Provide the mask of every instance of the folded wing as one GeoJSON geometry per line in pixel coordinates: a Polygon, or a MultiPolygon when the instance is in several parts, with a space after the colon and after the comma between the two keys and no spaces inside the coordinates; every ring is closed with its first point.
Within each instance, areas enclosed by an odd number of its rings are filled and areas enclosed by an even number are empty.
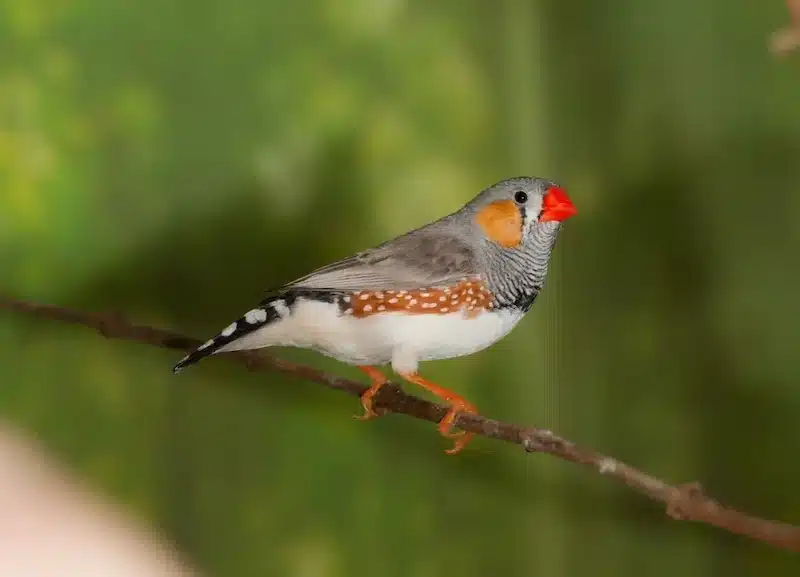
{"type": "Polygon", "coordinates": [[[427,287],[454,284],[466,276],[474,276],[477,272],[474,250],[457,237],[418,231],[414,234],[405,236],[318,269],[305,276],[286,285],[287,290],[292,288],[339,292],[398,290],[410,290],[427,287]]]}

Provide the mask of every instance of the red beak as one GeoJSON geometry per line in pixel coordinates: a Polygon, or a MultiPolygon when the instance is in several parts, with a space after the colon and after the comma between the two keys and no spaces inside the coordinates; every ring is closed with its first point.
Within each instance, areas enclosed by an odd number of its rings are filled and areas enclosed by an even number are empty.
{"type": "Polygon", "coordinates": [[[538,222],[545,222],[552,221],[561,222],[572,216],[577,215],[577,210],[564,190],[559,187],[551,187],[545,194],[543,200],[544,208],[538,222]]]}

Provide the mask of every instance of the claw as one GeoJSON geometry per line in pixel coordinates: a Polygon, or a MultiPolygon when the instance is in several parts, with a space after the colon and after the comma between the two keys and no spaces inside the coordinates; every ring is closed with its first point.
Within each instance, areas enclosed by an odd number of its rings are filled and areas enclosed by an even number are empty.
{"type": "Polygon", "coordinates": [[[366,413],[353,415],[353,418],[360,421],[365,421],[370,420],[379,416],[379,413],[375,412],[374,410],[366,409],[365,412],[366,413]]]}
{"type": "Polygon", "coordinates": [[[461,451],[471,440],[475,434],[465,431],[450,432],[459,413],[464,413],[477,414],[475,407],[465,401],[458,403],[454,403],[439,423],[438,428],[441,435],[455,441],[453,448],[444,451],[448,454],[452,455],[461,451]]]}
{"type": "Polygon", "coordinates": [[[454,443],[453,447],[445,450],[445,453],[449,455],[454,455],[460,452],[471,440],[474,435],[473,433],[468,433],[464,432],[454,443]]]}
{"type": "Polygon", "coordinates": [[[373,405],[373,398],[383,384],[378,385],[374,385],[362,394],[360,398],[362,405],[364,409],[364,413],[360,415],[354,415],[355,419],[363,421],[369,420],[380,416],[379,413],[374,410],[373,405]]]}
{"type": "Polygon", "coordinates": [[[360,366],[359,369],[370,377],[372,384],[360,397],[361,403],[365,412],[361,415],[354,415],[355,419],[363,421],[372,419],[381,415],[373,408],[373,399],[380,389],[387,381],[384,375],[376,368],[369,366],[360,366]]]}
{"type": "Polygon", "coordinates": [[[446,438],[455,440],[453,448],[444,451],[448,454],[455,454],[461,451],[474,437],[473,433],[464,431],[450,432],[453,426],[458,413],[478,414],[476,408],[464,399],[452,392],[423,378],[417,374],[407,374],[399,373],[403,378],[424,388],[439,397],[450,403],[450,409],[440,421],[438,427],[439,433],[446,438]]]}

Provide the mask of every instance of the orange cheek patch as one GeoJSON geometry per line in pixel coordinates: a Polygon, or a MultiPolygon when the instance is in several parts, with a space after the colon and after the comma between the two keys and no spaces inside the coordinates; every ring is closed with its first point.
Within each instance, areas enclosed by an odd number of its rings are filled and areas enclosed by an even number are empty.
{"type": "Polygon", "coordinates": [[[402,312],[412,314],[447,314],[465,310],[469,316],[473,316],[485,310],[491,310],[493,306],[491,293],[480,281],[465,280],[452,287],[439,287],[410,290],[388,291],[365,291],[352,293],[345,298],[346,309],[342,313],[360,318],[387,312],[402,312]]]}
{"type": "Polygon", "coordinates": [[[522,219],[520,211],[512,200],[495,201],[481,210],[476,217],[476,221],[481,227],[488,238],[506,248],[512,248],[520,245],[522,230],[522,219]]]}

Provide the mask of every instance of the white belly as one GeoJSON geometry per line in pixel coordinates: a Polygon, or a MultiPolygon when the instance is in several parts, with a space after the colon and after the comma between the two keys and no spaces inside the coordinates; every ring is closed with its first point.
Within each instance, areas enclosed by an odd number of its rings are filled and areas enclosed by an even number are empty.
{"type": "Polygon", "coordinates": [[[414,372],[419,361],[450,358],[467,355],[484,349],[508,334],[522,317],[520,313],[507,311],[483,312],[469,319],[463,311],[448,314],[425,314],[383,313],[360,318],[339,314],[338,306],[299,298],[289,315],[235,341],[219,350],[236,350],[260,348],[270,346],[291,346],[313,349],[348,364],[377,365],[392,363],[396,370],[414,372]]]}

